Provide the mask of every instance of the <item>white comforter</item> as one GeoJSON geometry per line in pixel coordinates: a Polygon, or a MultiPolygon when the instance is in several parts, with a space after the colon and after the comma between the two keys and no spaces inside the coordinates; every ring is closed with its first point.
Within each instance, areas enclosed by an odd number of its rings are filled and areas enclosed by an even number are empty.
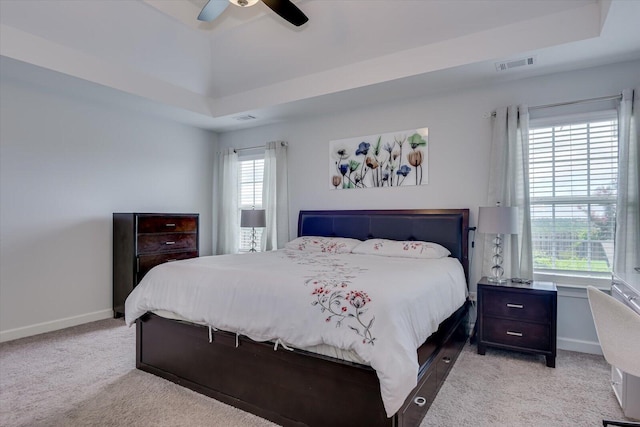
{"type": "Polygon", "coordinates": [[[392,416],[400,407],[417,382],[418,364],[416,349],[436,330],[439,324],[463,304],[466,296],[466,285],[462,266],[455,258],[429,259],[392,258],[372,255],[332,254],[291,250],[280,250],[265,253],[203,257],[163,264],[153,268],[127,298],[125,308],[126,323],[130,325],[147,311],[166,310],[192,321],[246,336],[257,341],[278,341],[300,348],[323,344],[354,352],[376,370],[387,415],[392,416]]]}

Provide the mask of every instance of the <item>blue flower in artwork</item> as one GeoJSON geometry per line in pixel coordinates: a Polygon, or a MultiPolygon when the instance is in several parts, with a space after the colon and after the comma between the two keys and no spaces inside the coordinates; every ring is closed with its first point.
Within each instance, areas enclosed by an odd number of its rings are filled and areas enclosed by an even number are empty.
{"type": "Polygon", "coordinates": [[[389,177],[389,172],[385,170],[384,172],[383,170],[382,180],[383,182],[388,181],[389,177]]]}
{"type": "Polygon", "coordinates": [[[357,155],[364,154],[362,155],[367,155],[370,148],[370,144],[366,142],[361,142],[358,147],[358,148],[355,153],[357,155]]]}
{"type": "Polygon", "coordinates": [[[411,169],[410,167],[406,165],[402,165],[397,171],[397,175],[401,175],[405,177],[410,173],[411,169]]]}
{"type": "Polygon", "coordinates": [[[346,175],[349,170],[349,165],[347,164],[340,164],[339,167],[339,169],[341,173],[343,176],[346,175]]]}

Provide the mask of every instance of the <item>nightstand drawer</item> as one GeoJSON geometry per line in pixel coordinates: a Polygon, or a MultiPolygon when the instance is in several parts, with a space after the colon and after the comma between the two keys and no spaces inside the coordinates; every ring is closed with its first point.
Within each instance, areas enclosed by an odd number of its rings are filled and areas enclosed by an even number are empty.
{"type": "Polygon", "coordinates": [[[483,290],[483,313],[488,316],[507,317],[522,320],[541,321],[547,323],[549,322],[551,308],[550,297],[543,295],[537,295],[530,292],[513,292],[497,291],[490,289],[483,290]]]}
{"type": "Polygon", "coordinates": [[[550,336],[550,325],[524,322],[515,320],[487,318],[483,325],[482,337],[488,343],[492,343],[534,349],[542,351],[551,351],[550,336]]]}
{"type": "Polygon", "coordinates": [[[138,219],[138,233],[157,233],[180,232],[196,232],[197,228],[197,217],[161,216],[140,216],[138,219]]]}
{"type": "Polygon", "coordinates": [[[146,253],[167,252],[179,250],[197,250],[197,234],[193,233],[164,233],[162,234],[150,234],[138,235],[138,253],[142,254],[146,253]]]}

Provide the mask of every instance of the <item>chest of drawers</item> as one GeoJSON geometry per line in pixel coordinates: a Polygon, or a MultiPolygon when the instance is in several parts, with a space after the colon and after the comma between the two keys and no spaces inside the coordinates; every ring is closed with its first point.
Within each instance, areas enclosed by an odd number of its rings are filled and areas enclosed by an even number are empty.
{"type": "Polygon", "coordinates": [[[124,313],[124,303],[128,295],[150,269],[161,263],[190,258],[199,256],[198,236],[199,230],[199,214],[126,213],[113,213],[113,303],[114,317],[121,317],[124,313]]]}
{"type": "Polygon", "coordinates": [[[535,282],[528,284],[513,283],[509,281],[501,284],[491,283],[484,278],[478,284],[477,290],[478,302],[478,323],[477,327],[478,353],[485,354],[487,346],[534,353],[546,356],[546,365],[555,368],[556,344],[557,293],[555,284],[551,283],[535,282]]]}

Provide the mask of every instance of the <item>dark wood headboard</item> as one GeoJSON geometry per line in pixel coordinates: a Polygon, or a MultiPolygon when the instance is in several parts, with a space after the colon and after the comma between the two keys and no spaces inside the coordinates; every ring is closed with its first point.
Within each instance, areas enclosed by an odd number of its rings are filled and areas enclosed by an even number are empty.
{"type": "Polygon", "coordinates": [[[451,252],[451,256],[458,258],[462,265],[468,282],[469,275],[468,242],[469,209],[427,209],[425,210],[357,210],[335,211],[300,211],[298,223],[298,236],[348,237],[363,240],[374,238],[380,238],[396,240],[412,240],[427,241],[437,243],[445,247],[451,252]]]}

